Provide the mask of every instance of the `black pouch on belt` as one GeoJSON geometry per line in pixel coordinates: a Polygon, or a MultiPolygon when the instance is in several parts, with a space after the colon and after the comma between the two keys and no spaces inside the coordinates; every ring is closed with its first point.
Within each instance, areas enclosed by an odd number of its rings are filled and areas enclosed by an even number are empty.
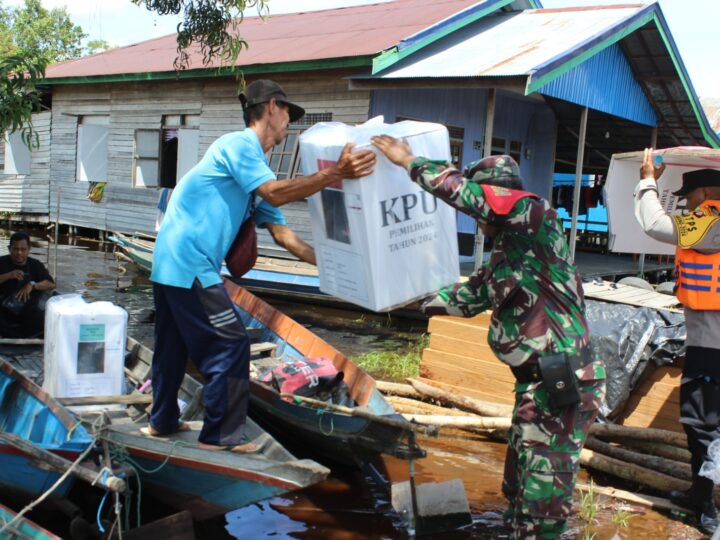
{"type": "Polygon", "coordinates": [[[537,359],[542,380],[542,384],[549,394],[551,405],[555,407],[564,407],[579,403],[581,399],[576,376],[571,367],[571,363],[565,354],[554,354],[537,359]]]}

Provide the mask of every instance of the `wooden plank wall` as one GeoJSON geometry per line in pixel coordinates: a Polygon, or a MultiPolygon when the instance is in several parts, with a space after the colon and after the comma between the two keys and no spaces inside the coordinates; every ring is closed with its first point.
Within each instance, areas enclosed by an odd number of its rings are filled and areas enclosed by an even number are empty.
{"type": "Polygon", "coordinates": [[[13,219],[26,219],[30,221],[46,222],[48,211],[49,169],[51,138],[51,112],[42,112],[33,115],[33,125],[39,135],[39,148],[32,151],[31,156],[31,174],[27,175],[4,174],[5,143],[0,136],[0,211],[16,214],[13,219]]]}
{"type": "MultiPolygon", "coordinates": [[[[430,344],[424,351],[420,368],[421,375],[440,383],[443,387],[456,393],[495,403],[514,404],[514,378],[509,368],[497,359],[487,344],[489,312],[470,318],[432,316],[429,322],[430,344]]],[[[655,369],[639,384],[628,400],[617,422],[624,425],[642,427],[652,427],[682,432],[682,428],[679,422],[679,391],[681,366],[672,365],[655,369]]]]}
{"type": "MultiPolygon", "coordinates": [[[[112,231],[154,233],[158,192],[157,188],[132,188],[132,158],[135,129],[159,129],[163,114],[200,114],[199,160],[210,145],[221,135],[244,128],[241,108],[237,98],[238,81],[230,77],[200,80],[133,82],[110,84],[63,85],[55,88],[53,98],[53,137],[51,177],[50,216],[54,220],[59,205],[61,223],[112,231]],[[86,199],[88,183],[76,181],[77,125],[79,115],[106,114],[110,116],[110,129],[108,143],[108,182],[101,203],[92,203],[86,199]]],[[[369,108],[369,92],[349,92],[344,71],[318,74],[285,75],[274,77],[281,84],[294,101],[305,107],[308,112],[331,112],[334,120],[352,123],[366,121],[369,108]]],[[[307,203],[302,201],[283,207],[288,224],[307,241],[312,241],[307,203]]],[[[259,235],[260,246],[277,250],[268,233],[262,230],[259,235]]]]}
{"type": "Polygon", "coordinates": [[[513,405],[514,401],[514,378],[509,368],[496,357],[487,344],[487,336],[490,314],[486,312],[471,318],[449,317],[432,317],[429,322],[430,344],[423,352],[421,367],[421,375],[442,383],[452,385],[457,393],[490,402],[513,405]]]}

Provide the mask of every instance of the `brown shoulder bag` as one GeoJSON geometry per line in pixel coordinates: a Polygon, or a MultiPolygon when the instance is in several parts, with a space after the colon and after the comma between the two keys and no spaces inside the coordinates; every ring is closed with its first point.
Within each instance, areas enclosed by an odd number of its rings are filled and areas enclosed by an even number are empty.
{"type": "Polygon", "coordinates": [[[254,216],[254,199],[253,201],[250,215],[240,228],[236,237],[226,255],[225,260],[226,265],[231,275],[236,278],[240,278],[250,270],[255,265],[258,253],[257,246],[257,237],[254,216]]]}

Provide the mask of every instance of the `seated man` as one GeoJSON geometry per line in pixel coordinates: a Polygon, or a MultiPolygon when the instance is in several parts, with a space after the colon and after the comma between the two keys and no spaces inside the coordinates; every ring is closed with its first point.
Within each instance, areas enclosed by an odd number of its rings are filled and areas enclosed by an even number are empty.
{"type": "Polygon", "coordinates": [[[10,237],[9,250],[10,254],[0,257],[0,336],[8,338],[27,338],[42,335],[44,328],[44,300],[47,291],[55,290],[55,283],[45,267],[39,260],[29,257],[30,249],[30,239],[27,233],[17,232],[10,237]]]}

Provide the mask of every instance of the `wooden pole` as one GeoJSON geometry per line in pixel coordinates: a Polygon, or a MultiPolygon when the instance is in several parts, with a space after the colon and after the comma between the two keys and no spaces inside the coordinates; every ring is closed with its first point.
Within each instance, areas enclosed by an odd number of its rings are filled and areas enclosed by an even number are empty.
{"type": "Polygon", "coordinates": [[[510,418],[485,417],[477,416],[432,415],[406,414],[404,417],[409,421],[421,424],[442,427],[449,427],[479,429],[484,430],[509,429],[511,424],[510,418]]]}
{"type": "Polygon", "coordinates": [[[614,440],[622,445],[640,452],[654,456],[662,457],[676,462],[687,463],[691,463],[691,454],[687,449],[665,444],[640,441],[629,438],[617,437],[614,440]]]}
{"type": "Polygon", "coordinates": [[[122,404],[133,405],[148,404],[152,403],[152,395],[148,394],[130,394],[128,395],[100,396],[66,397],[56,398],[60,403],[66,406],[79,406],[86,405],[109,404],[122,404]]]}
{"type": "Polygon", "coordinates": [[[581,114],[576,167],[574,192],[570,238],[569,242],[571,253],[571,258],[574,262],[576,245],[577,229],[577,219],[578,215],[584,157],[588,115],[589,111],[588,107],[584,107],[581,114]]]}
{"type": "Polygon", "coordinates": [[[457,394],[453,394],[427,383],[420,379],[414,378],[408,380],[412,386],[419,394],[467,411],[483,416],[496,417],[510,417],[512,413],[513,407],[508,405],[494,404],[457,394]]]}
{"type": "Polygon", "coordinates": [[[281,397],[293,401],[306,404],[313,407],[343,414],[365,418],[374,422],[391,426],[408,431],[416,432],[428,436],[437,436],[439,430],[433,426],[423,426],[414,424],[410,422],[373,414],[358,408],[353,408],[337,405],[330,404],[323,401],[287,393],[280,393],[281,397]]]}
{"type": "Polygon", "coordinates": [[[689,489],[691,484],[689,481],[681,480],[648,468],[626,462],[622,460],[603,455],[588,449],[582,449],[580,456],[580,464],[586,467],[592,468],[632,482],[636,482],[660,491],[668,492],[672,490],[685,491],[689,489]]]}
{"type": "Polygon", "coordinates": [[[53,275],[57,283],[58,277],[57,271],[58,259],[58,249],[59,231],[60,209],[61,188],[59,186],[57,191],[56,212],[55,226],[54,237],[54,266],[53,275]]]}
{"type": "MultiPolygon", "coordinates": [[[[592,489],[594,493],[633,503],[652,508],[671,511],[683,512],[688,510],[674,504],[667,499],[643,494],[634,493],[619,489],[605,486],[600,486],[593,484],[592,489]]],[[[576,490],[581,491],[590,491],[590,486],[586,484],[576,483],[576,490]]]]}
{"type": "Polygon", "coordinates": [[[687,448],[687,440],[684,434],[660,429],[652,428],[631,427],[611,424],[596,424],[591,425],[590,434],[603,439],[629,438],[640,441],[653,442],[667,444],[681,448],[687,448]]]}
{"type": "MultiPolygon", "coordinates": [[[[74,465],[71,462],[11,433],[0,432],[0,440],[4,441],[22,452],[31,456],[52,470],[64,473],[74,465]]],[[[83,466],[75,466],[71,472],[76,477],[90,484],[98,484],[111,491],[121,493],[125,491],[126,487],[125,481],[114,476],[109,476],[104,480],[98,477],[98,472],[83,466]]]]}
{"type": "Polygon", "coordinates": [[[376,381],[376,388],[385,395],[392,395],[420,399],[423,397],[409,384],[396,383],[383,381],[376,381]]]}
{"type": "Polygon", "coordinates": [[[31,338],[20,338],[16,339],[12,338],[0,338],[0,345],[11,345],[34,346],[43,345],[44,341],[43,339],[31,338]]]}
{"type": "Polygon", "coordinates": [[[466,416],[466,412],[455,409],[440,406],[410,398],[406,398],[401,396],[387,396],[386,399],[398,413],[405,414],[435,414],[457,416],[466,416]]]}
{"type": "Polygon", "coordinates": [[[692,475],[690,465],[685,463],[680,463],[656,456],[650,456],[636,452],[604,442],[592,436],[586,440],[585,447],[589,449],[626,462],[640,465],[683,480],[692,480],[692,475]]]}
{"type": "MultiPolygon", "coordinates": [[[[483,148],[483,158],[492,155],[492,142],[494,127],[494,123],[496,103],[496,88],[489,88],[487,92],[487,99],[483,148]]],[[[476,273],[483,266],[484,252],[484,236],[479,227],[476,227],[475,244],[475,254],[474,269],[476,273]]]]}

